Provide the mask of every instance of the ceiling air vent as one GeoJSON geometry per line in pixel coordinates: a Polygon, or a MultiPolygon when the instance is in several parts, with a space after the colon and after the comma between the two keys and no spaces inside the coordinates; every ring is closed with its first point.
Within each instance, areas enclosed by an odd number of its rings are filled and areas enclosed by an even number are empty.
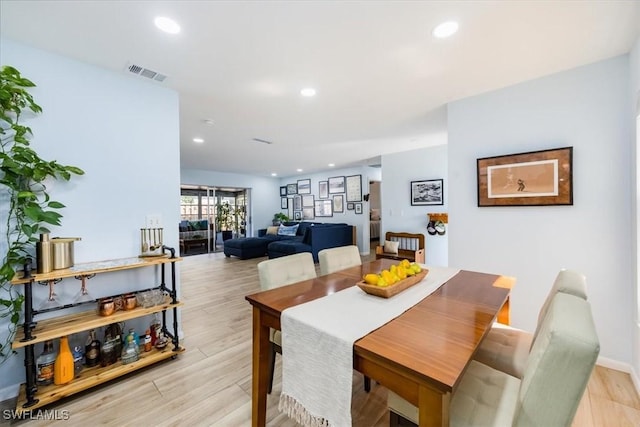
{"type": "Polygon", "coordinates": [[[162,82],[168,77],[155,71],[154,71],[135,64],[128,64],[126,70],[131,73],[136,75],[150,79],[155,81],[162,82]]]}

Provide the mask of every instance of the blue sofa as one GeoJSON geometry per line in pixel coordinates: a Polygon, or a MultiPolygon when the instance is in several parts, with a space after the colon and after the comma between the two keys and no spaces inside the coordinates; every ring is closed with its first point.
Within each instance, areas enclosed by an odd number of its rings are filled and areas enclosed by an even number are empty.
{"type": "MultiPolygon", "coordinates": [[[[262,229],[258,231],[258,237],[253,237],[229,239],[224,242],[223,250],[226,257],[235,256],[241,259],[247,259],[261,257],[267,255],[267,249],[269,244],[276,241],[294,239],[298,238],[301,239],[304,235],[305,227],[299,227],[295,236],[286,236],[266,234],[267,229],[262,229]]],[[[294,225],[298,223],[288,223],[287,225],[294,225]]]]}
{"type": "Polygon", "coordinates": [[[268,254],[269,258],[274,258],[302,252],[311,252],[315,262],[318,262],[318,252],[323,249],[354,244],[353,239],[353,227],[346,224],[339,224],[309,222],[305,221],[297,223],[288,223],[284,225],[299,225],[295,236],[287,236],[266,234],[266,229],[258,230],[258,237],[231,239],[224,242],[224,252],[227,257],[234,256],[244,259],[259,257],[268,254]]]}
{"type": "Polygon", "coordinates": [[[268,255],[270,259],[302,252],[309,252],[313,255],[314,262],[318,262],[318,252],[324,249],[355,244],[353,233],[353,226],[341,223],[309,223],[301,222],[299,229],[304,224],[309,224],[304,227],[304,234],[293,239],[281,240],[275,241],[270,243],[267,248],[268,255]]]}

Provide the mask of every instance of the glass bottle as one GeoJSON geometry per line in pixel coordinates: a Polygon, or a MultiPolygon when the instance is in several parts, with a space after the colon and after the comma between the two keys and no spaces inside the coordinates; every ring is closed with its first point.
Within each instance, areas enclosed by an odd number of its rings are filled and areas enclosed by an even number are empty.
{"type": "Polygon", "coordinates": [[[137,334],[135,333],[135,329],[133,328],[129,328],[128,334],[124,336],[123,337],[123,346],[126,346],[127,344],[128,337],[130,334],[133,338],[135,345],[138,346],[140,345],[139,338],[137,334]]]}
{"type": "Polygon", "coordinates": [[[39,355],[36,361],[37,372],[36,379],[37,385],[45,385],[52,384],[54,379],[54,367],[56,356],[53,347],[53,340],[47,340],[44,344],[43,352],[39,355]]]}
{"type": "Polygon", "coordinates": [[[80,342],[80,344],[76,341],[73,345],[72,352],[74,363],[74,374],[77,378],[81,372],[83,368],[84,362],[84,347],[80,342]]]}
{"type": "Polygon", "coordinates": [[[74,367],[73,356],[70,350],[67,336],[60,337],[60,345],[59,352],[55,360],[54,369],[54,383],[57,385],[61,385],[66,384],[73,380],[74,376],[74,367]]]}
{"type": "Polygon", "coordinates": [[[148,328],[145,332],[143,343],[144,347],[144,351],[147,352],[151,351],[152,347],[152,343],[150,331],[148,328]]]}
{"type": "Polygon", "coordinates": [[[138,347],[135,343],[133,333],[130,333],[127,337],[127,343],[122,351],[121,359],[123,364],[131,363],[139,360],[139,351],[138,347]]]}
{"type": "Polygon", "coordinates": [[[104,338],[101,349],[100,362],[101,366],[104,367],[114,363],[117,359],[117,355],[115,352],[115,344],[114,339],[111,332],[111,327],[106,327],[104,338]]]}
{"type": "Polygon", "coordinates": [[[85,348],[85,355],[86,365],[89,367],[97,366],[100,361],[100,349],[101,345],[100,341],[96,339],[95,329],[92,329],[89,334],[85,348]]]}
{"type": "Polygon", "coordinates": [[[151,341],[152,346],[155,346],[161,326],[160,321],[158,315],[158,313],[155,313],[152,321],[150,325],[151,341]]]}

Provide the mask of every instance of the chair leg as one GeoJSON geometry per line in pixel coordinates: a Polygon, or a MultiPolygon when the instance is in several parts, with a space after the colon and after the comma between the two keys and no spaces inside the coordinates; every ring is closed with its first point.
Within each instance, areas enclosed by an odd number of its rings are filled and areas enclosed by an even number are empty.
{"type": "Polygon", "coordinates": [[[369,377],[365,376],[364,377],[364,389],[366,393],[370,392],[371,388],[371,380],[369,377]]]}
{"type": "Polygon", "coordinates": [[[267,393],[270,394],[272,390],[274,374],[276,353],[275,344],[271,342],[270,345],[269,363],[270,365],[269,377],[267,393]]]}

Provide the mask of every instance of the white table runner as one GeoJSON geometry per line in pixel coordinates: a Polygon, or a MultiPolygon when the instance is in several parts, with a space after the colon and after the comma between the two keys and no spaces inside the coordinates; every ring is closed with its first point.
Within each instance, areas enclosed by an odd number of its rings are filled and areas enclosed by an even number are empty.
{"type": "Polygon", "coordinates": [[[369,295],[355,286],[313,301],[284,310],[281,315],[283,358],[282,391],[278,408],[303,426],[320,427],[351,427],[351,406],[354,342],[398,316],[432,293],[460,271],[452,268],[429,267],[429,273],[421,282],[389,299],[369,295]]]}

